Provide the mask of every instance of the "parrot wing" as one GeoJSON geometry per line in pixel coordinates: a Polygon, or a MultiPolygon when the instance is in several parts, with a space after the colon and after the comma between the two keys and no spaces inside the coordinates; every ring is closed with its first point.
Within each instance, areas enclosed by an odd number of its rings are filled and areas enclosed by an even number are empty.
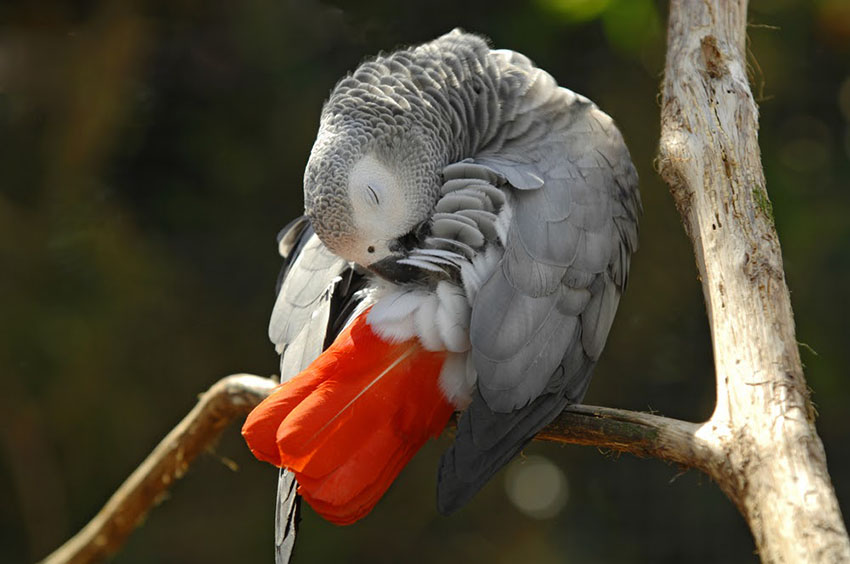
{"type": "Polygon", "coordinates": [[[328,335],[328,330],[335,325],[339,314],[353,305],[352,290],[355,278],[359,278],[348,262],[331,253],[316,236],[306,217],[300,217],[285,228],[279,236],[279,249],[284,259],[278,282],[278,292],[269,327],[269,337],[281,355],[281,382],[285,381],[297,374],[313,361],[337,334],[328,335]]]}
{"type": "Polygon", "coordinates": [[[526,154],[520,138],[499,148],[498,154],[477,156],[473,161],[506,178],[508,198],[507,224],[502,237],[504,253],[499,264],[474,297],[470,328],[471,352],[478,384],[471,403],[460,419],[455,443],[443,456],[438,475],[438,509],[447,514],[463,505],[544,426],[553,420],[568,404],[581,402],[610,329],[618,302],[626,283],[630,254],[637,249],[637,219],[641,208],[637,187],[637,176],[624,143],[612,120],[586,99],[559,88],[572,99],[569,123],[559,130],[550,130],[551,141],[526,154]]]}
{"type": "MultiPolygon", "coordinates": [[[[269,328],[270,337],[281,355],[281,381],[286,381],[302,371],[332,342],[354,310],[358,301],[354,295],[363,285],[363,280],[345,261],[330,253],[314,233],[307,218],[301,216],[282,229],[278,236],[279,251],[283,261],[276,287],[277,297],[269,328]]],[[[300,514],[301,497],[297,492],[298,485],[293,472],[281,469],[279,474],[275,516],[275,564],[287,564],[290,560],[294,546],[300,514]]]]}

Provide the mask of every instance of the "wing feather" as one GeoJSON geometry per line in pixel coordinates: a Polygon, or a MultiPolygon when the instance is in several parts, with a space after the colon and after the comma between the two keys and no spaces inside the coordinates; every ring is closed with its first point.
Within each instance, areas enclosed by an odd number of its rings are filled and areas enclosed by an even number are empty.
{"type": "Polygon", "coordinates": [[[349,267],[348,263],[332,254],[321,242],[308,226],[301,235],[304,241],[296,255],[291,258],[291,263],[285,265],[286,272],[281,284],[272,314],[269,327],[269,337],[284,358],[287,346],[296,344],[300,333],[319,331],[323,334],[327,326],[330,304],[334,285],[342,279],[342,275],[349,267]]]}
{"type": "MultiPolygon", "coordinates": [[[[356,312],[358,302],[355,295],[362,286],[362,278],[354,272],[349,264],[329,252],[315,234],[306,217],[300,217],[289,224],[278,234],[278,249],[284,260],[276,287],[277,296],[269,327],[269,336],[281,355],[281,381],[287,380],[300,372],[310,364],[336,336],[350,316],[356,312]]],[[[279,474],[275,516],[275,563],[286,564],[291,560],[300,519],[301,496],[297,494],[297,481],[292,473],[282,469],[279,474]]]]}
{"type": "MultiPolygon", "coordinates": [[[[470,327],[471,352],[478,384],[471,403],[461,417],[454,445],[442,457],[438,480],[438,506],[441,512],[450,513],[465,503],[545,425],[555,418],[567,404],[581,402],[608,334],[626,280],[631,255],[637,248],[637,220],[640,208],[636,174],[623,140],[610,118],[584,98],[560,88],[570,110],[551,115],[551,144],[522,153],[521,139],[501,137],[504,152],[475,159],[473,163],[485,167],[490,178],[504,179],[498,186],[507,190],[510,221],[501,233],[504,248],[499,267],[482,283],[473,303],[470,327]]],[[[538,116],[553,101],[546,96],[547,81],[539,77],[541,91],[534,93],[538,116]]],[[[520,123],[516,130],[539,135],[539,124],[520,123]]],[[[469,163],[461,176],[468,177],[469,163]]]]}

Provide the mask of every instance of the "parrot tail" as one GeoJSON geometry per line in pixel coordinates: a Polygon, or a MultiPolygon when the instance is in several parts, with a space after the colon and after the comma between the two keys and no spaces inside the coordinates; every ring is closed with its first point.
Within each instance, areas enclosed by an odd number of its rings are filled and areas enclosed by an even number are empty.
{"type": "Polygon", "coordinates": [[[396,344],[381,340],[366,323],[367,311],[360,315],[341,333],[330,347],[300,374],[281,385],[250,413],[241,431],[256,458],[293,471],[300,486],[298,491],[319,514],[329,521],[341,525],[353,523],[369,513],[402,469],[427,440],[440,434],[455,408],[445,397],[439,386],[439,377],[446,353],[425,351],[416,339],[396,344]]]}

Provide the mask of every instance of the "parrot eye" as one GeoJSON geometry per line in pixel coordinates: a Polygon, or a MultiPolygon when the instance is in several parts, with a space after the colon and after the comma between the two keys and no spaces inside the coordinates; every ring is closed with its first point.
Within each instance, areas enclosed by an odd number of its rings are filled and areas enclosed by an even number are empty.
{"type": "Polygon", "coordinates": [[[369,185],[366,186],[371,202],[375,205],[380,205],[380,200],[378,196],[376,191],[369,185]]]}
{"type": "Polygon", "coordinates": [[[367,251],[369,253],[374,253],[375,251],[375,250],[374,246],[370,246],[372,245],[368,246],[367,251]]]}

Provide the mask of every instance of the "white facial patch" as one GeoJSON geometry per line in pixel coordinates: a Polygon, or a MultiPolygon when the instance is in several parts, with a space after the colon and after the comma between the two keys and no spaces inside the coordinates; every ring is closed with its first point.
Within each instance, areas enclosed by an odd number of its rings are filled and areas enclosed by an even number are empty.
{"type": "Polygon", "coordinates": [[[391,254],[387,244],[405,233],[408,213],[400,179],[378,159],[371,155],[366,155],[353,166],[349,179],[348,191],[351,204],[356,236],[351,249],[345,249],[346,258],[362,265],[367,265],[387,257],[391,254]]]}

